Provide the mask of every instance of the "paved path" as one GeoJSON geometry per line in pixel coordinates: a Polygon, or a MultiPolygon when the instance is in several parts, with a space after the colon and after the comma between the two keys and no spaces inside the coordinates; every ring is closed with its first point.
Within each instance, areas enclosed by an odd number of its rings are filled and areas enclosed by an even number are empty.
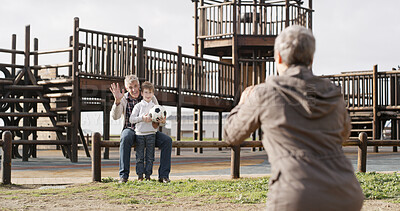
{"type": "MultiPolygon", "coordinates": [[[[53,150],[38,150],[37,158],[30,158],[28,162],[24,162],[19,159],[13,159],[12,164],[12,183],[17,184],[60,184],[83,183],[91,182],[91,160],[85,156],[83,151],[79,151],[79,163],[72,163],[63,157],[61,151],[53,150]]],[[[172,162],[171,179],[173,180],[193,178],[194,179],[230,179],[230,149],[227,148],[220,151],[210,148],[204,148],[204,154],[194,153],[192,149],[181,149],[181,156],[172,155],[172,162]]],[[[241,150],[241,166],[240,173],[241,177],[255,177],[266,176],[271,173],[271,168],[264,151],[258,151],[252,152],[249,147],[241,150]]],[[[372,153],[372,146],[369,150],[367,160],[367,171],[400,171],[400,152],[392,153],[392,147],[380,147],[380,153],[372,153]]],[[[110,148],[110,159],[106,160],[102,159],[102,177],[109,177],[118,178],[118,148],[110,148]]],[[[351,161],[356,170],[357,165],[357,147],[345,147],[344,150],[347,156],[351,161]]],[[[154,166],[152,178],[157,179],[159,163],[159,151],[157,151],[154,166]]],[[[130,181],[136,179],[135,173],[134,156],[133,152],[130,181]]]]}

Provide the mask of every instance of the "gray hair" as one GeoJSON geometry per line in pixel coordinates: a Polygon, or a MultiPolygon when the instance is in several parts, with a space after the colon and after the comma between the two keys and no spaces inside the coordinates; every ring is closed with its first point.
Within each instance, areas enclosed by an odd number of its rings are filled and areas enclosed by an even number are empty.
{"type": "Polygon", "coordinates": [[[133,75],[129,75],[125,76],[125,84],[130,84],[135,81],[139,84],[140,84],[139,81],[138,77],[132,74],[133,75]]]}
{"type": "Polygon", "coordinates": [[[282,59],[282,62],[286,64],[286,65],[299,64],[310,66],[312,63],[315,50],[315,38],[310,30],[302,26],[297,25],[293,25],[284,29],[278,36],[275,41],[275,52],[278,51],[282,59]]]}

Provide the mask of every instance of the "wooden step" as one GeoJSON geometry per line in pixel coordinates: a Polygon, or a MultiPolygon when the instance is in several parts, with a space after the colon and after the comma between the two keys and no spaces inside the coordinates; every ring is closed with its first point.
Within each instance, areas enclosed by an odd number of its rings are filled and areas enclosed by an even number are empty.
{"type": "Polygon", "coordinates": [[[38,85],[54,85],[65,84],[69,84],[73,82],[74,81],[70,78],[60,78],[56,79],[42,80],[37,82],[38,85]]]}
{"type": "Polygon", "coordinates": [[[50,98],[55,98],[68,97],[72,97],[73,95],[73,93],[71,92],[67,92],[65,93],[52,93],[44,94],[43,97],[50,98]]]}
{"type": "Polygon", "coordinates": [[[8,79],[0,78],[0,85],[9,84],[13,84],[13,79],[8,79]]]}
{"type": "Polygon", "coordinates": [[[73,89],[71,85],[67,85],[63,86],[59,86],[49,87],[47,88],[49,92],[61,92],[65,91],[63,92],[69,91],[69,92],[73,90],[71,89],[73,89]]]}
{"type": "Polygon", "coordinates": [[[72,111],[73,110],[72,106],[67,106],[69,107],[61,107],[51,108],[50,111],[56,111],[54,112],[63,111],[72,111]]]}
{"type": "Polygon", "coordinates": [[[355,122],[351,122],[351,124],[371,124],[374,122],[370,121],[353,121],[355,122]]]}
{"type": "Polygon", "coordinates": [[[4,99],[0,99],[0,103],[49,103],[49,99],[45,99],[29,98],[2,98],[4,99]]]}
{"type": "Polygon", "coordinates": [[[0,112],[0,117],[7,117],[11,116],[14,117],[44,117],[57,116],[57,114],[53,113],[30,113],[22,112],[16,113],[0,112]]]}
{"type": "Polygon", "coordinates": [[[72,127],[73,125],[73,123],[71,122],[58,122],[57,121],[56,126],[68,127],[72,127]]]}
{"type": "Polygon", "coordinates": [[[0,130],[3,131],[8,131],[6,130],[13,131],[65,131],[65,129],[61,127],[44,127],[26,126],[0,126],[0,130]]]}
{"type": "Polygon", "coordinates": [[[6,88],[4,89],[8,89],[12,91],[21,90],[25,90],[38,91],[43,90],[43,86],[35,85],[8,85],[4,87],[6,88]]]}
{"type": "Polygon", "coordinates": [[[372,129],[351,129],[351,132],[371,132],[374,130],[372,129]]]}

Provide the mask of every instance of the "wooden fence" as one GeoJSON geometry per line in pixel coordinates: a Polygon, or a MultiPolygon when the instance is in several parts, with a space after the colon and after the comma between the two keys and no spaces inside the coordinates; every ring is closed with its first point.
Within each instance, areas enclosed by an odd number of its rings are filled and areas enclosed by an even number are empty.
{"type": "MultiPolygon", "coordinates": [[[[240,177],[240,147],[262,147],[262,141],[245,141],[239,146],[232,146],[224,141],[203,142],[193,141],[188,142],[178,141],[173,141],[172,147],[187,148],[199,147],[208,148],[232,147],[231,164],[231,177],[234,179],[240,177]]],[[[342,146],[358,146],[358,158],[357,171],[362,172],[366,172],[367,150],[367,146],[400,146],[400,141],[390,140],[375,140],[371,141],[367,140],[367,135],[363,131],[359,136],[359,140],[351,140],[343,142],[342,146]]],[[[119,142],[115,141],[101,141],[101,134],[96,132],[92,137],[92,181],[101,181],[101,147],[119,147],[119,142]]],[[[3,133],[2,141],[0,139],[0,146],[2,146],[3,151],[2,156],[1,166],[2,184],[11,184],[11,156],[12,144],[17,143],[17,141],[12,140],[12,134],[8,131],[3,133]]],[[[38,144],[33,140],[30,144],[38,144]]],[[[28,144],[24,142],[23,144],[28,144]]]]}

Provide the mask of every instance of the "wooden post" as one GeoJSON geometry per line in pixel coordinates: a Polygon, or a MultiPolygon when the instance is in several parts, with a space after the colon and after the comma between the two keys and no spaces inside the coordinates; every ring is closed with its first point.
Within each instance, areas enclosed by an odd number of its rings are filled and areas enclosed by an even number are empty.
{"type": "MultiPolygon", "coordinates": [[[[144,82],[145,78],[144,65],[144,54],[143,43],[143,39],[139,39],[137,42],[137,76],[139,79],[140,83],[144,82]]],[[[143,38],[144,35],[143,30],[141,27],[138,27],[138,34],[139,38],[143,38]]]]}
{"type": "Polygon", "coordinates": [[[3,132],[3,138],[2,136],[3,141],[3,145],[2,147],[3,151],[2,155],[1,166],[2,184],[11,184],[11,172],[12,152],[12,134],[10,131],[7,131],[3,132]]]}
{"type": "MultiPolygon", "coordinates": [[[[25,29],[25,53],[24,66],[25,70],[24,77],[24,83],[25,85],[29,85],[29,75],[28,71],[30,71],[30,27],[28,24],[25,29]]],[[[23,150],[22,161],[28,161],[29,154],[29,150],[30,146],[28,145],[23,145],[23,150]]],[[[23,117],[23,126],[26,127],[30,126],[30,124],[29,117],[25,116],[27,117],[23,117]]],[[[23,103],[23,112],[28,113],[30,109],[29,108],[29,103],[23,103]]],[[[23,131],[22,138],[24,140],[28,140],[29,136],[29,131],[23,131]]],[[[24,98],[29,98],[29,93],[26,91],[24,91],[24,95],[23,93],[24,98]]]]}
{"type": "Polygon", "coordinates": [[[73,71],[72,80],[73,78],[72,87],[73,87],[72,92],[73,95],[72,100],[72,106],[73,110],[71,113],[73,118],[71,118],[73,126],[71,130],[71,156],[70,158],[71,162],[78,162],[78,137],[80,122],[80,108],[79,85],[79,18],[75,17],[74,19],[73,38],[73,71]]]}
{"type": "MultiPolygon", "coordinates": [[[[222,141],[222,111],[219,111],[218,114],[218,141],[222,141]]],[[[222,151],[222,148],[218,148],[219,151],[222,151]]]]}
{"type": "Polygon", "coordinates": [[[240,146],[233,146],[231,150],[231,177],[232,179],[236,179],[240,178],[240,146]]]}
{"type": "Polygon", "coordinates": [[[92,139],[92,181],[95,182],[100,182],[101,180],[101,137],[100,133],[97,132],[93,134],[92,139]]]}
{"type": "Polygon", "coordinates": [[[357,170],[360,172],[365,173],[366,171],[367,150],[367,135],[365,132],[361,132],[359,135],[359,140],[360,142],[358,150],[358,166],[357,170]]]}
{"type": "Polygon", "coordinates": [[[199,24],[198,26],[199,19],[198,21],[198,0],[195,0],[194,3],[194,10],[195,16],[194,14],[195,28],[195,32],[194,39],[195,37],[194,46],[194,54],[197,58],[198,54],[198,37],[197,39],[198,35],[198,30],[199,32],[198,28],[199,24]]]}
{"type": "MultiPolygon", "coordinates": [[[[252,17],[252,35],[257,35],[258,33],[257,28],[258,30],[257,25],[257,0],[253,0],[253,7],[252,16],[249,17],[252,17]]],[[[254,69],[254,66],[253,67],[254,69]]]]}
{"type": "Polygon", "coordinates": [[[289,21],[290,18],[289,13],[290,0],[285,0],[285,6],[286,12],[285,12],[286,14],[285,27],[288,27],[290,22],[289,21]]]}
{"type": "MultiPolygon", "coordinates": [[[[30,149],[32,150],[32,154],[31,152],[33,158],[37,158],[37,145],[31,145],[30,149]]],[[[36,38],[34,38],[34,51],[38,52],[38,39],[36,38]]],[[[34,54],[34,66],[36,66],[39,64],[38,59],[38,54],[34,54]]],[[[32,120],[32,126],[36,127],[37,125],[37,123],[38,117],[33,117],[32,120]]],[[[32,138],[33,140],[37,140],[37,131],[32,131],[32,138]]],[[[38,104],[34,104],[33,108],[33,112],[37,114],[38,104]]],[[[34,69],[34,74],[35,78],[38,78],[38,69],[34,69]]]]}
{"type": "MultiPolygon", "coordinates": [[[[391,139],[394,140],[398,140],[397,138],[398,136],[397,131],[398,133],[397,128],[398,128],[397,124],[397,120],[396,119],[392,119],[390,120],[391,122],[391,139]]],[[[397,152],[397,146],[393,146],[393,152],[397,152]]]]}
{"type": "Polygon", "coordinates": [[[310,11],[309,16],[308,22],[309,21],[308,25],[310,30],[312,30],[312,14],[313,16],[312,12],[312,8],[313,8],[312,4],[312,0],[309,0],[309,7],[310,11]]]}
{"type": "Polygon", "coordinates": [[[239,19],[237,16],[237,8],[238,10],[237,4],[237,0],[233,0],[233,28],[232,47],[232,62],[234,70],[234,93],[232,93],[234,96],[234,105],[237,105],[239,101],[241,92],[240,89],[240,85],[241,81],[240,74],[238,59],[238,49],[237,30],[237,20],[239,19]]]}
{"type": "MultiPolygon", "coordinates": [[[[253,132],[252,135],[252,141],[256,141],[257,134],[257,130],[253,132]]],[[[253,152],[257,150],[255,149],[257,148],[253,147],[249,149],[253,152]]]]}
{"type": "MultiPolygon", "coordinates": [[[[258,130],[258,137],[259,141],[262,141],[263,136],[263,132],[261,126],[258,130]]],[[[262,151],[263,149],[263,147],[259,147],[259,151],[262,151]]]]}
{"type": "MultiPolygon", "coordinates": [[[[182,78],[182,47],[180,46],[178,46],[177,71],[177,103],[176,101],[177,107],[177,130],[176,141],[181,141],[181,109],[182,105],[181,92],[182,86],[181,88],[182,78]]],[[[180,155],[180,148],[176,148],[176,155],[180,155]]]]}
{"type": "MultiPolygon", "coordinates": [[[[373,140],[379,139],[378,134],[379,122],[377,112],[378,114],[378,79],[377,75],[378,67],[377,65],[374,65],[373,70],[373,93],[373,116],[373,140]]],[[[374,146],[374,151],[377,152],[378,152],[378,146],[374,146]]]]}
{"type": "MultiPolygon", "coordinates": [[[[200,11],[200,20],[199,18],[200,26],[200,36],[204,36],[207,35],[206,32],[206,21],[205,12],[205,8],[203,8],[204,4],[204,0],[200,0],[200,6],[202,7],[200,11]]],[[[202,56],[203,58],[204,48],[204,38],[201,38],[200,41],[200,48],[197,48],[197,52],[195,52],[195,56],[198,56],[199,53],[201,58],[202,56]]],[[[198,66],[198,65],[196,65],[196,68],[198,72],[198,66]]],[[[196,75],[197,73],[197,72],[195,73],[196,75]]],[[[197,1],[195,2],[197,3],[197,1]]],[[[197,6],[199,5],[195,5],[197,6]]],[[[196,82],[197,84],[197,81],[196,82]]]]}
{"type": "MultiPolygon", "coordinates": [[[[193,137],[194,141],[199,141],[199,122],[198,124],[199,120],[199,109],[194,109],[193,122],[193,137]]],[[[198,150],[195,146],[195,148],[193,148],[193,152],[196,153],[198,152],[198,150]]]]}
{"type": "MultiPolygon", "coordinates": [[[[110,140],[110,110],[111,110],[109,105],[111,102],[111,98],[110,96],[106,94],[104,103],[103,112],[103,140],[110,140]]],[[[109,147],[105,147],[103,157],[105,159],[109,159],[109,147]]]]}
{"type": "MultiPolygon", "coordinates": [[[[199,141],[203,141],[203,110],[199,109],[199,141]]],[[[203,153],[203,148],[199,148],[199,153],[203,153]]]]}

